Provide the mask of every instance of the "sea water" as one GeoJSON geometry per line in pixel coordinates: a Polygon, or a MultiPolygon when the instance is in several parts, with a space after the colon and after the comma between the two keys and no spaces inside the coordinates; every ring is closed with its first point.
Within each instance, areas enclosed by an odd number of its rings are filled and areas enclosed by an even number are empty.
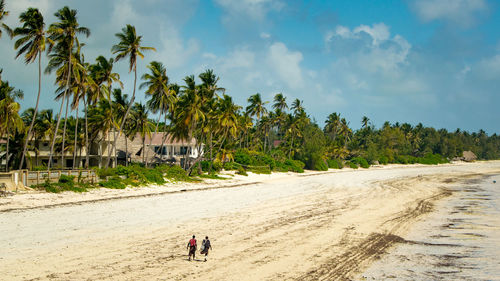
{"type": "Polygon", "coordinates": [[[483,280],[500,280],[500,175],[495,175],[476,180],[471,180],[467,184],[453,188],[453,195],[435,205],[435,211],[423,220],[415,224],[409,234],[405,236],[406,242],[397,245],[389,251],[389,253],[374,263],[363,273],[359,276],[358,280],[483,280]]]}

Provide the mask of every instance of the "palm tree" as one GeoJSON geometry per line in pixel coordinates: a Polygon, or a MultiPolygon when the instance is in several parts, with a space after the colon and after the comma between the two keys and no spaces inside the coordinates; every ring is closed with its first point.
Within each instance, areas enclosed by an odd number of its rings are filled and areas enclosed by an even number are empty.
{"type": "Polygon", "coordinates": [[[291,108],[294,112],[295,117],[296,116],[299,115],[303,112],[304,112],[303,102],[298,99],[295,99],[292,104],[291,108]]]}
{"type": "Polygon", "coordinates": [[[267,113],[267,109],[265,108],[265,104],[269,102],[264,102],[262,101],[260,93],[256,93],[256,94],[249,97],[247,101],[249,102],[249,104],[246,108],[246,113],[247,111],[250,116],[256,116],[257,118],[256,126],[258,126],[260,122],[261,117],[266,115],[267,113]]]}
{"type": "Polygon", "coordinates": [[[45,50],[47,41],[51,42],[46,36],[44,18],[37,8],[30,8],[19,16],[20,21],[23,25],[14,30],[14,36],[19,36],[20,38],[16,41],[14,46],[16,50],[19,49],[17,53],[16,58],[23,54],[25,59],[26,64],[34,62],[38,57],[38,92],[36,102],[36,104],[25,140],[23,151],[20,163],[19,169],[22,169],[28,145],[28,143],[37,116],[41,91],[41,58],[42,54],[45,50]]]}
{"type": "MultiPolygon", "coordinates": [[[[56,12],[55,16],[60,20],[50,26],[48,32],[50,35],[50,39],[56,42],[56,52],[65,53],[68,57],[67,63],[66,84],[64,88],[64,92],[61,103],[60,111],[56,127],[56,131],[57,133],[62,115],[62,111],[66,96],[70,88],[70,82],[72,74],[71,68],[72,66],[72,55],[75,42],[78,42],[77,34],[82,34],[88,36],[90,35],[90,31],[88,28],[79,26],[76,15],[77,10],[72,10],[67,6],[66,6],[56,12]]],[[[56,134],[54,135],[51,146],[51,150],[49,159],[48,168],[50,169],[52,162],[52,157],[54,149],[56,134]]],[[[63,144],[65,133],[63,130],[63,144]]],[[[64,153],[62,153],[62,154],[64,158],[64,153]]]]}
{"type": "MultiPolygon", "coordinates": [[[[5,5],[4,0],[0,0],[0,22],[1,22],[9,15],[9,11],[6,11],[5,9],[5,5]]],[[[12,31],[5,23],[1,23],[1,27],[7,32],[9,36],[12,36],[12,31]]],[[[2,36],[2,29],[0,29],[0,39],[2,36]]]]}
{"type": "MultiPolygon", "coordinates": [[[[147,87],[146,95],[151,97],[150,98],[147,103],[148,108],[155,114],[159,112],[153,137],[157,134],[161,116],[167,112],[171,108],[172,108],[175,101],[175,94],[168,86],[168,77],[166,74],[166,70],[161,62],[153,61],[148,67],[152,73],[143,74],[142,79],[147,80],[138,87],[141,89],[147,87]]],[[[148,155],[149,149],[146,152],[146,167],[148,160],[148,155]]],[[[149,146],[151,146],[152,138],[150,138],[149,146]]],[[[162,154],[160,150],[160,159],[162,154]]]]}
{"type": "MultiPolygon", "coordinates": [[[[110,104],[107,100],[100,100],[95,107],[92,107],[89,112],[90,117],[89,119],[89,123],[92,128],[98,128],[94,131],[97,131],[101,133],[101,143],[107,139],[109,135],[110,130],[115,127],[113,112],[112,108],[110,104]]],[[[98,154],[100,154],[99,165],[102,166],[102,159],[104,152],[102,151],[98,154]]],[[[108,158],[112,157],[111,156],[110,146],[108,143],[108,158]]]]}
{"type": "MultiPolygon", "coordinates": [[[[127,57],[129,58],[129,74],[133,69],[134,73],[134,82],[133,93],[128,105],[127,110],[121,122],[119,129],[119,135],[121,135],[123,128],[135,99],[136,84],[137,78],[137,57],[144,58],[143,51],[152,50],[156,51],[156,49],[152,47],[141,46],[142,36],[137,36],[135,27],[131,25],[127,24],[125,28],[122,29],[122,33],[118,33],[114,35],[121,41],[117,45],[112,46],[112,53],[116,55],[116,61],[122,60],[127,57]]],[[[113,147],[116,147],[116,142],[117,138],[115,138],[113,143],[113,147]]]]}
{"type": "Polygon", "coordinates": [[[147,135],[151,139],[151,132],[153,128],[153,124],[149,121],[148,116],[148,112],[146,106],[141,103],[135,103],[132,111],[131,118],[132,122],[130,122],[131,128],[130,127],[131,134],[136,135],[138,132],[141,137],[143,146],[142,151],[143,164],[145,162],[145,153],[146,149],[145,144],[145,139],[147,135]]]}
{"type": "Polygon", "coordinates": [[[288,109],[288,106],[286,102],[286,97],[284,97],[282,93],[279,93],[275,95],[274,100],[273,108],[276,110],[285,111],[283,110],[288,109]]]}
{"type": "Polygon", "coordinates": [[[362,128],[368,128],[369,122],[370,121],[368,117],[367,116],[363,116],[362,119],[361,124],[362,122],[362,128]]]}
{"type": "MultiPolygon", "coordinates": [[[[126,94],[122,94],[122,90],[118,88],[113,90],[113,103],[112,101],[115,121],[115,123],[121,123],[121,121],[124,117],[127,110],[128,101],[127,100],[128,96],[126,94]]],[[[124,133],[125,139],[125,154],[126,160],[125,165],[128,166],[128,134],[124,133]]],[[[117,159],[117,152],[114,145],[113,148],[115,152],[115,159],[117,159]]],[[[125,129],[124,127],[124,131],[126,131],[125,129]]]]}
{"type": "Polygon", "coordinates": [[[5,171],[8,172],[9,170],[9,142],[12,135],[23,130],[23,121],[19,114],[20,105],[15,99],[22,99],[24,95],[23,95],[22,91],[16,90],[12,87],[10,87],[8,82],[4,82],[0,87],[0,121],[1,119],[0,128],[0,136],[5,136],[7,140],[6,147],[6,164],[5,171]]]}
{"type": "MultiPolygon", "coordinates": [[[[203,100],[199,92],[199,87],[196,85],[194,75],[184,77],[185,86],[183,86],[182,94],[179,98],[173,122],[172,135],[174,139],[183,140],[188,140],[194,137],[194,133],[197,129],[198,122],[205,120],[205,114],[203,111],[203,100]]],[[[187,162],[188,156],[186,152],[184,166],[187,167],[187,162]]]]}
{"type": "MultiPolygon", "coordinates": [[[[104,94],[103,96],[109,103],[112,108],[111,92],[112,84],[114,83],[118,83],[121,89],[123,86],[118,73],[114,73],[113,70],[114,59],[110,58],[108,61],[104,56],[100,56],[96,58],[96,64],[91,65],[91,72],[97,85],[101,90],[104,94]],[[108,87],[100,87],[104,84],[108,87]]],[[[111,160],[111,157],[108,157],[105,167],[107,168],[111,160]]],[[[113,128],[113,137],[116,138],[116,125],[113,128]]],[[[115,124],[114,116],[112,116],[113,120],[112,120],[115,124]]],[[[112,149],[115,150],[114,146],[112,149]]],[[[116,156],[115,159],[116,162],[116,156]]]]}

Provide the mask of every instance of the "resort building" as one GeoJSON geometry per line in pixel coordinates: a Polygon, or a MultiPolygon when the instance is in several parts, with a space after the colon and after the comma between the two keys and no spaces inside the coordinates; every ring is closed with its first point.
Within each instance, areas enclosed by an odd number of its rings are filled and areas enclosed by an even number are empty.
{"type": "MultiPolygon", "coordinates": [[[[202,146],[197,145],[195,138],[188,140],[177,140],[167,133],[161,132],[156,134],[152,133],[151,138],[147,136],[143,140],[139,133],[133,138],[127,138],[122,134],[119,138],[117,133],[110,132],[107,137],[103,138],[99,136],[93,140],[91,140],[88,154],[85,147],[77,147],[76,158],[73,154],[73,149],[67,146],[67,150],[64,154],[64,163],[61,163],[62,158],[60,144],[52,157],[53,167],[67,169],[73,168],[73,162],[75,157],[75,163],[74,167],[79,168],[85,167],[85,163],[88,155],[89,167],[104,166],[109,159],[110,167],[114,166],[116,156],[118,164],[124,165],[127,158],[129,162],[142,162],[146,159],[148,163],[154,163],[166,162],[174,164],[179,163],[186,157],[197,158],[202,152],[202,146]],[[116,146],[116,154],[113,148],[114,135],[118,137],[116,146]]],[[[50,144],[51,140],[48,137],[37,141],[31,140],[27,162],[30,168],[41,166],[47,166],[50,154],[50,144]]]]}

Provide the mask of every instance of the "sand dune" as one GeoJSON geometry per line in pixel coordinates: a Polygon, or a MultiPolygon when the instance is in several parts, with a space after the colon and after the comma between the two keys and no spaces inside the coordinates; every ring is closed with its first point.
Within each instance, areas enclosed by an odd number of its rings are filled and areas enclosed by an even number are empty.
{"type": "Polygon", "coordinates": [[[0,200],[0,244],[3,248],[0,254],[0,280],[52,279],[57,280],[341,280],[359,278],[359,273],[401,241],[416,222],[425,218],[433,210],[434,202],[451,195],[449,188],[471,179],[494,173],[500,173],[500,161],[431,166],[387,166],[369,169],[332,171],[322,173],[257,175],[246,178],[236,177],[229,181],[198,184],[171,185],[124,191],[99,190],[89,194],[26,194],[0,200]],[[186,243],[193,233],[201,240],[206,234],[211,238],[213,249],[205,263],[200,256],[194,263],[187,261],[186,243]]]}

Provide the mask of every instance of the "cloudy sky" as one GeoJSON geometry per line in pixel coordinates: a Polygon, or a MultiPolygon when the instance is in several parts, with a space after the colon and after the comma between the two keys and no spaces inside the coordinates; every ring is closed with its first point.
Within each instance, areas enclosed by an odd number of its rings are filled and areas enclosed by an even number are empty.
{"type": "MultiPolygon", "coordinates": [[[[149,61],[157,60],[165,63],[171,82],[181,83],[184,76],[212,69],[220,78],[220,84],[240,105],[247,106],[247,97],[258,92],[268,101],[277,93],[282,92],[290,103],[295,97],[303,100],[307,110],[322,126],[328,113],[339,112],[349,120],[352,127],[359,128],[362,116],[367,115],[378,128],[385,121],[426,125],[451,130],[459,128],[474,132],[483,129],[489,134],[500,133],[500,2],[484,0],[388,0],[384,1],[254,0],[58,0],[6,0],[6,9],[11,12],[6,21],[10,26],[18,25],[18,15],[29,7],[37,7],[42,11],[48,24],[55,20],[53,14],[65,5],[77,10],[79,23],[92,31],[90,38],[79,38],[86,43],[84,50],[86,60],[92,62],[99,55],[111,57],[110,47],[118,42],[114,35],[128,23],[136,26],[145,46],[154,46],[158,51],[146,53],[145,59],[139,62],[138,73],[143,74],[149,61]]],[[[23,109],[34,105],[37,86],[37,65],[25,66],[22,59],[14,60],[13,42],[4,35],[0,40],[0,68],[4,69],[3,78],[24,91],[23,109]]],[[[58,107],[54,100],[54,76],[44,75],[41,108],[58,107]]],[[[125,84],[125,92],[130,94],[134,75],[128,73],[127,62],[116,63],[116,68],[125,84]]],[[[144,93],[138,92],[138,100],[144,100],[144,93]]]]}

